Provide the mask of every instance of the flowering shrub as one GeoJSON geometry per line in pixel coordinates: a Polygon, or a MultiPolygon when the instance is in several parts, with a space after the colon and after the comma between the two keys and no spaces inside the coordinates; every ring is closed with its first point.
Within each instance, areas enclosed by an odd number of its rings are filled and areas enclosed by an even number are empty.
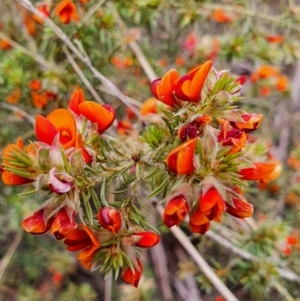
{"type": "Polygon", "coordinates": [[[149,174],[165,178],[146,198],[165,195],[166,207],[163,216],[164,223],[169,227],[182,223],[189,212],[189,227],[192,232],[204,234],[209,230],[211,221],[221,222],[224,211],[240,219],[253,215],[253,207],[242,194],[248,180],[263,180],[273,172],[276,164],[251,162],[251,158],[247,152],[247,135],[258,128],[263,117],[259,114],[245,112],[232,105],[241,98],[238,96],[244,79],[230,75],[226,70],[218,71],[212,67],[212,61],[207,61],[181,77],[174,68],[152,83],[152,93],[166,105],[159,114],[159,125],[149,125],[142,137],[143,144],[137,152],[124,148],[119,140],[104,134],[114,121],[116,115],[114,110],[109,104],[101,105],[92,101],[86,101],[82,90],[78,88],[71,96],[67,109],[56,109],[47,116],[37,115],[35,121],[35,129],[37,141],[31,141],[25,149],[21,138],[14,144],[7,146],[4,151],[2,180],[8,185],[26,185],[25,193],[33,193],[42,189],[49,195],[45,204],[22,222],[23,230],[33,234],[43,234],[49,231],[59,240],[63,240],[68,250],[72,252],[82,250],[77,257],[81,265],[88,269],[99,269],[107,274],[113,268],[117,276],[120,272],[125,282],[137,286],[142,273],[142,264],[139,259],[140,249],[154,247],[160,240],[158,233],[152,231],[143,213],[136,206],[143,199],[138,192],[138,187],[144,183],[149,174]],[[107,202],[107,193],[111,190],[111,186],[115,187],[116,193],[122,196],[113,202],[107,202]],[[97,185],[101,186],[100,198],[95,190],[97,185]],[[123,194],[124,185],[128,186],[123,194]]]}
{"type": "Polygon", "coordinates": [[[18,290],[16,298],[52,300],[95,300],[94,288],[100,296],[102,282],[97,277],[105,278],[105,292],[109,291],[111,275],[126,283],[118,286],[122,300],[149,300],[158,295],[155,288],[160,288],[163,300],[181,299],[198,301],[197,287],[205,299],[239,300],[267,300],[275,295],[274,289],[288,301],[298,297],[299,268],[299,171],[300,161],[297,124],[299,112],[297,80],[300,69],[290,70],[298,58],[297,47],[299,12],[293,1],[280,0],[280,5],[257,1],[193,1],[173,3],[167,0],[149,1],[51,0],[46,3],[28,0],[4,1],[0,8],[5,13],[0,28],[0,141],[2,157],[0,161],[1,183],[0,210],[3,218],[0,224],[0,242],[4,241],[0,269],[0,278],[7,272],[3,290],[8,293],[21,282],[25,285],[18,290]],[[157,282],[149,278],[153,265],[157,282]],[[90,279],[88,286],[76,284],[85,282],[82,277],[90,279]],[[20,234],[19,225],[29,234],[20,234]],[[9,231],[16,236],[11,243],[9,231]],[[16,262],[9,260],[15,254],[16,262]]]}

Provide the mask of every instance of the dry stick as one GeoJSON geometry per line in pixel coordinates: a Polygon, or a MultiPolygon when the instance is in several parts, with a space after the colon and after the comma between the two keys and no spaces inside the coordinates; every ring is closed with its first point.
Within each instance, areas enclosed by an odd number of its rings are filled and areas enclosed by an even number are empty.
{"type": "Polygon", "coordinates": [[[104,301],[111,301],[112,299],[112,289],[113,275],[112,271],[110,271],[105,280],[104,287],[104,301]]]}
{"type": "Polygon", "coordinates": [[[53,31],[61,40],[75,55],[79,59],[89,68],[95,77],[103,83],[108,89],[112,91],[113,95],[120,99],[123,103],[127,106],[141,119],[143,119],[138,109],[129,102],[128,101],[126,96],[107,78],[96,69],[92,64],[89,58],[85,56],[80,52],[66,35],[51,19],[46,17],[37,10],[32,3],[28,0],[15,0],[28,10],[35,14],[43,20],[53,31]]]}
{"type": "MultiPolygon", "coordinates": [[[[157,76],[150,65],[147,59],[144,55],[139,46],[135,41],[132,41],[128,43],[128,44],[132,51],[134,53],[138,60],[142,68],[150,81],[157,79],[157,76]]],[[[127,28],[124,22],[117,11],[113,3],[109,1],[108,5],[111,9],[116,22],[119,27],[123,32],[124,36],[125,34],[126,36],[127,28]]]]}
{"type": "MultiPolygon", "coordinates": [[[[142,105],[143,104],[139,101],[130,97],[126,96],[128,102],[129,102],[134,105],[138,107],[141,107],[142,105]]],[[[97,89],[101,91],[106,93],[107,94],[113,95],[109,90],[102,85],[98,86],[96,86],[97,89]]]]}
{"type": "Polygon", "coordinates": [[[9,104],[1,103],[0,102],[0,107],[10,110],[17,113],[21,115],[25,118],[30,122],[33,124],[35,124],[35,119],[29,114],[23,110],[15,106],[9,104]]]}
{"type": "Polygon", "coordinates": [[[13,40],[1,32],[0,33],[0,39],[4,40],[10,44],[12,46],[22,52],[36,61],[48,69],[54,68],[53,67],[53,65],[47,61],[45,59],[35,52],[32,51],[26,48],[13,40]]]}
{"type": "MultiPolygon", "coordinates": [[[[158,245],[153,248],[150,249],[150,252],[153,263],[156,276],[156,278],[160,287],[163,296],[163,300],[170,301],[174,299],[172,292],[169,274],[169,271],[167,263],[167,258],[165,250],[163,245],[161,241],[158,245]]],[[[151,224],[154,225],[156,224],[156,215],[152,214],[148,219],[151,224]]]]}
{"type": "Polygon", "coordinates": [[[16,250],[18,246],[21,241],[23,234],[23,232],[18,232],[14,238],[14,239],[0,263],[0,282],[6,269],[10,261],[16,250]]]}
{"type": "MultiPolygon", "coordinates": [[[[169,229],[177,239],[186,250],[200,268],[205,275],[214,286],[224,298],[228,301],[239,301],[228,288],[220,279],[215,273],[198,251],[190,241],[183,231],[178,227],[173,227],[169,229]]],[[[162,206],[157,205],[158,212],[162,215],[164,210],[162,206]]]]}
{"type": "Polygon", "coordinates": [[[75,70],[82,81],[91,93],[96,101],[101,104],[105,104],[104,103],[92,85],[81,70],[66,47],[64,46],[63,45],[62,49],[65,54],[66,55],[68,60],[71,64],[74,69],[75,70]]]}
{"type": "Polygon", "coordinates": [[[103,1],[100,1],[90,8],[86,14],[84,16],[82,20],[82,24],[83,23],[87,22],[90,17],[103,5],[106,0],[101,0],[103,1]]]}

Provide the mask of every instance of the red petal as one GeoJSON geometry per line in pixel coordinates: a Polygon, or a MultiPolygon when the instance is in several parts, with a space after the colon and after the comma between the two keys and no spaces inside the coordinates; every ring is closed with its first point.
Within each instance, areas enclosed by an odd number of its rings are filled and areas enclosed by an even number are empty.
{"type": "Polygon", "coordinates": [[[69,102],[69,106],[68,106],[70,110],[74,112],[76,115],[80,115],[78,108],[78,107],[81,103],[85,101],[85,99],[84,94],[82,89],[79,88],[78,87],[72,95],[69,102]]]}
{"type": "Polygon", "coordinates": [[[100,134],[110,127],[110,126],[113,122],[115,118],[115,112],[113,108],[109,105],[105,105],[103,106],[95,102],[90,101],[86,101],[81,103],[78,107],[79,109],[79,113],[85,117],[93,123],[97,123],[98,127],[98,131],[100,134]]]}
{"type": "Polygon", "coordinates": [[[201,65],[201,66],[193,78],[190,88],[190,92],[191,100],[195,102],[197,102],[199,101],[201,96],[201,92],[209,72],[212,66],[212,61],[208,61],[201,65]]]}
{"type": "Polygon", "coordinates": [[[35,127],[37,139],[41,142],[43,142],[49,145],[52,145],[52,143],[55,137],[58,133],[58,131],[52,123],[46,118],[40,115],[37,115],[36,118],[36,122],[35,127]]]}

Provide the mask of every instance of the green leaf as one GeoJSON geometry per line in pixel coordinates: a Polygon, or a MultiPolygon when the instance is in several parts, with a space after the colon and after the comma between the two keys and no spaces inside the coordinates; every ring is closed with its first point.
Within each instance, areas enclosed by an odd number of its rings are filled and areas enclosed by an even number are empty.
{"type": "Polygon", "coordinates": [[[100,198],[102,202],[105,206],[108,206],[108,202],[106,196],[106,181],[103,181],[102,184],[100,192],[100,198]]]}
{"type": "Polygon", "coordinates": [[[147,198],[151,198],[155,196],[161,192],[162,192],[166,185],[167,185],[170,178],[169,176],[160,184],[161,185],[146,197],[147,198]]]}
{"type": "Polygon", "coordinates": [[[101,208],[100,200],[99,199],[96,193],[92,188],[91,190],[91,194],[95,207],[97,211],[98,212],[101,208]]]}

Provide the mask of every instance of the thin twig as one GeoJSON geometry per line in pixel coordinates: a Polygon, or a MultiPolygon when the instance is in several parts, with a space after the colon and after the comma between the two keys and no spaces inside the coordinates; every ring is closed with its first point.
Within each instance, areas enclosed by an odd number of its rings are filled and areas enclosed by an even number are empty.
{"type": "MultiPolygon", "coordinates": [[[[224,298],[228,301],[239,301],[234,295],[215,273],[198,251],[190,241],[183,231],[178,227],[171,227],[170,230],[193,259],[200,268],[205,275],[224,298]]],[[[160,214],[162,215],[164,208],[159,205],[156,207],[160,214]]]]}
{"type": "Polygon", "coordinates": [[[111,301],[112,299],[112,285],[113,275],[112,271],[110,271],[105,280],[104,289],[104,301],[111,301]]]}
{"type": "Polygon", "coordinates": [[[18,50],[22,52],[36,61],[46,68],[48,69],[52,69],[53,67],[53,65],[47,61],[37,53],[30,50],[21,45],[10,38],[4,34],[5,33],[0,32],[0,39],[1,39],[7,42],[12,46],[18,50]]]}
{"type": "Polygon", "coordinates": [[[28,0],[15,0],[28,10],[35,14],[43,20],[53,31],[61,40],[75,55],[79,59],[88,67],[95,77],[103,83],[108,89],[112,91],[113,95],[119,99],[137,115],[140,119],[144,119],[143,118],[138,109],[129,102],[127,101],[127,97],[106,77],[95,68],[88,57],[83,55],[75,46],[67,36],[51,19],[46,17],[38,11],[32,3],[28,0]]]}
{"type": "Polygon", "coordinates": [[[25,118],[30,122],[33,124],[35,124],[35,120],[34,117],[33,117],[29,114],[23,110],[16,106],[9,104],[4,103],[0,103],[0,107],[4,108],[17,113],[21,115],[25,118]]]}
{"type": "Polygon", "coordinates": [[[77,73],[80,78],[87,88],[91,93],[96,101],[101,104],[105,104],[104,103],[92,85],[81,70],[66,47],[64,46],[63,45],[62,49],[66,56],[69,61],[74,69],[77,73]]]}
{"type": "MultiPolygon", "coordinates": [[[[127,97],[127,101],[134,105],[138,107],[141,107],[142,105],[143,104],[139,101],[130,97],[126,96],[127,97]]],[[[111,95],[113,95],[107,88],[102,85],[95,87],[99,90],[111,95]]]]}
{"type": "Polygon", "coordinates": [[[280,283],[277,281],[275,281],[274,284],[274,286],[280,294],[284,297],[286,301],[295,301],[295,300],[290,294],[286,288],[280,283]]]}
{"type": "MultiPolygon", "coordinates": [[[[141,50],[138,44],[134,41],[129,41],[128,44],[132,51],[135,55],[139,62],[142,68],[146,74],[149,80],[152,81],[158,78],[148,61],[147,59],[141,50]]],[[[124,35],[126,35],[127,29],[127,28],[124,22],[117,11],[113,3],[109,1],[108,5],[110,8],[117,24],[119,27],[121,31],[123,31],[124,35]]]]}
{"type": "Polygon", "coordinates": [[[23,231],[21,231],[16,234],[13,241],[12,242],[6,253],[2,259],[0,263],[0,282],[8,265],[18,246],[21,241],[23,235],[23,231]]]}
{"type": "Polygon", "coordinates": [[[87,22],[94,13],[103,5],[106,0],[103,0],[98,2],[93,6],[92,6],[84,16],[82,20],[82,22],[83,24],[87,22]]]}

